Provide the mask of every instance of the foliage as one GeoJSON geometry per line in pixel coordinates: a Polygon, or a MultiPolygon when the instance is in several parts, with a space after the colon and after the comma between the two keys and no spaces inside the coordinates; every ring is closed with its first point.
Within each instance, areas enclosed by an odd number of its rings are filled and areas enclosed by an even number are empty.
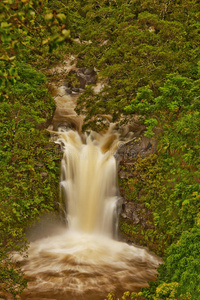
{"type": "MultiPolygon", "coordinates": [[[[193,248],[197,249],[196,239],[199,230],[191,228],[199,224],[200,195],[199,184],[199,136],[199,126],[200,122],[199,115],[199,80],[192,80],[191,78],[183,77],[177,74],[168,75],[166,81],[160,89],[160,95],[148,102],[150,108],[148,112],[142,112],[136,97],[136,102],[127,107],[127,110],[146,115],[146,124],[152,125],[152,117],[159,121],[155,123],[155,127],[151,126],[147,127],[147,131],[157,132],[159,126],[161,134],[157,137],[158,141],[157,154],[153,154],[145,158],[138,158],[134,170],[137,179],[129,192],[136,191],[135,198],[141,202],[149,209],[153,210],[154,222],[154,230],[147,229],[143,234],[143,238],[151,248],[158,253],[165,248],[166,264],[160,268],[160,281],[158,281],[153,290],[149,288],[149,296],[144,295],[148,299],[166,299],[171,293],[174,282],[177,282],[177,287],[174,291],[177,295],[178,299],[182,299],[183,295],[192,299],[197,299],[199,294],[198,273],[198,257],[193,248]],[[159,249],[154,248],[151,242],[153,238],[155,244],[158,237],[159,239],[159,249]],[[171,244],[173,245],[167,250],[171,244]],[[187,251],[190,253],[189,257],[187,251]]],[[[135,227],[134,229],[141,236],[142,232],[135,227]]],[[[121,228],[126,233],[127,229],[121,228]]],[[[128,186],[129,182],[124,184],[128,186]]],[[[176,299],[175,295],[172,299],[176,299]]]]}
{"type": "Polygon", "coordinates": [[[0,278],[1,291],[8,291],[15,297],[20,294],[27,285],[26,278],[25,280],[24,275],[19,268],[13,266],[13,263],[7,258],[7,254],[3,251],[1,250],[0,255],[1,259],[0,278]]]}
{"type": "Polygon", "coordinates": [[[14,295],[21,292],[25,285],[23,277],[21,277],[21,273],[13,268],[9,259],[9,253],[14,250],[18,251],[23,249],[24,229],[37,217],[45,210],[52,210],[55,206],[55,200],[58,196],[58,180],[59,169],[56,162],[59,158],[55,151],[55,146],[49,142],[49,134],[43,129],[47,121],[51,119],[55,105],[53,100],[48,93],[45,85],[46,79],[44,75],[39,73],[30,66],[22,63],[16,63],[16,69],[18,74],[14,84],[10,86],[10,89],[4,88],[1,89],[1,98],[0,109],[1,120],[0,125],[1,129],[0,164],[0,176],[1,180],[0,195],[0,245],[4,252],[0,252],[1,265],[0,282],[4,282],[4,289],[8,290],[14,295]]]}
{"type": "Polygon", "coordinates": [[[0,18],[0,23],[1,41],[3,45],[3,51],[1,51],[1,60],[12,60],[17,53],[22,49],[27,48],[30,50],[41,53],[43,45],[48,45],[50,51],[55,48],[61,43],[70,38],[70,31],[66,29],[66,18],[65,14],[50,11],[47,0],[43,1],[42,5],[39,0],[25,0],[21,1],[9,0],[10,1],[2,0],[0,6],[1,15],[0,18]]]}
{"type": "Polygon", "coordinates": [[[169,284],[165,283],[161,284],[158,288],[157,286],[156,292],[156,295],[155,300],[166,299],[166,300],[171,299],[176,299],[177,293],[178,283],[176,282],[172,283],[169,284]]]}
{"type": "MultiPolygon", "coordinates": [[[[198,242],[200,218],[199,209],[200,204],[199,169],[199,126],[200,122],[199,79],[199,0],[166,1],[154,0],[129,0],[71,1],[45,0],[41,3],[37,0],[2,0],[0,4],[0,32],[1,36],[0,59],[0,111],[1,119],[0,173],[2,185],[0,189],[0,224],[1,262],[0,283],[4,282],[4,289],[11,291],[14,296],[19,294],[26,285],[19,270],[13,266],[9,258],[10,250],[24,250],[24,228],[45,210],[56,209],[58,169],[57,161],[59,157],[54,145],[49,142],[49,134],[44,130],[52,116],[54,104],[46,89],[46,77],[34,69],[33,64],[38,68],[46,67],[62,58],[62,53],[73,54],[77,57],[77,67],[97,68],[98,77],[104,84],[104,89],[95,95],[92,86],[88,86],[77,101],[77,112],[85,115],[84,128],[91,127],[99,130],[104,126],[103,114],[111,114],[115,123],[122,113],[126,123],[130,114],[139,114],[146,127],[145,135],[158,141],[156,152],[148,157],[138,157],[134,165],[134,177],[120,181],[121,190],[128,200],[132,199],[143,206],[141,214],[150,213],[148,217],[149,227],[144,230],[140,225],[134,226],[127,222],[121,223],[122,231],[134,238],[139,237],[139,242],[148,246],[159,254],[165,254],[165,265],[160,267],[158,280],[139,294],[124,292],[123,299],[189,299],[197,299],[199,290],[198,277],[198,242]]],[[[110,293],[109,299],[116,299],[115,293],[110,293]]]]}
{"type": "MultiPolygon", "coordinates": [[[[197,65],[199,53],[199,49],[197,46],[199,42],[199,18],[198,1],[191,0],[189,1],[182,0],[177,3],[155,0],[152,5],[151,1],[142,1],[138,0],[130,1],[106,1],[102,0],[97,3],[91,0],[81,2],[83,1],[68,1],[68,6],[70,9],[70,15],[75,17],[71,34],[73,38],[79,38],[80,43],[73,43],[72,47],[72,51],[77,54],[78,62],[78,66],[83,67],[97,67],[99,77],[105,84],[104,89],[96,95],[91,88],[78,99],[77,112],[86,114],[85,126],[89,127],[93,123],[93,117],[98,115],[110,113],[115,121],[123,111],[124,107],[131,103],[135,98],[141,87],[145,96],[144,87],[149,85],[149,90],[154,92],[157,97],[158,89],[163,83],[167,74],[174,72],[178,72],[182,75],[193,79],[197,79],[197,65]]],[[[144,104],[140,100],[141,110],[149,111],[148,103],[151,99],[144,98],[144,104]]]]}
{"type": "MultiPolygon", "coordinates": [[[[144,290],[138,293],[132,292],[127,291],[123,293],[122,297],[120,299],[123,300],[143,300],[147,299],[156,300],[188,300],[192,299],[190,294],[189,293],[178,295],[178,291],[179,285],[176,281],[171,283],[163,283],[158,286],[155,291],[155,295],[148,294],[148,292],[144,290]]],[[[105,300],[119,300],[119,299],[116,295],[113,291],[111,291],[105,300]]]]}
{"type": "Polygon", "coordinates": [[[159,270],[158,280],[154,283],[150,283],[150,288],[143,289],[142,294],[145,298],[150,300],[165,299],[198,299],[199,295],[199,270],[200,267],[199,262],[199,238],[200,230],[199,226],[195,226],[192,230],[183,231],[179,240],[168,248],[165,260],[165,264],[159,266],[159,270]]]}
{"type": "MultiPolygon", "coordinates": [[[[200,203],[199,200],[199,155],[199,127],[200,121],[198,96],[199,98],[199,80],[195,81],[176,74],[168,76],[164,86],[160,88],[160,95],[152,100],[151,111],[144,122],[148,125],[146,133],[155,132],[160,127],[162,134],[159,138],[158,148],[158,155],[154,154],[144,159],[139,157],[135,165],[135,171],[137,179],[129,192],[135,189],[140,196],[140,200],[148,208],[153,210],[155,230],[154,234],[159,237],[161,244],[163,239],[164,247],[168,246],[180,236],[181,232],[194,226],[197,221],[200,203]],[[152,127],[155,123],[155,128],[152,127]]],[[[132,108],[134,112],[142,113],[139,106],[139,101],[128,107],[128,110],[132,108]]]]}
{"type": "Polygon", "coordinates": [[[65,14],[54,11],[52,11],[48,5],[48,0],[44,0],[42,3],[38,0],[25,0],[21,1],[11,0],[2,0],[0,3],[0,34],[1,38],[0,43],[1,43],[0,52],[0,97],[2,92],[1,88],[8,88],[15,83],[18,76],[16,62],[19,61],[24,61],[27,57],[32,60],[35,54],[37,59],[41,60],[41,56],[46,55],[64,43],[70,40],[70,30],[67,29],[66,18],[65,14]]]}
{"type": "Polygon", "coordinates": [[[200,292],[199,280],[200,268],[200,255],[199,251],[200,237],[200,229],[198,226],[189,231],[184,231],[181,236],[179,241],[175,244],[172,244],[168,250],[168,254],[164,268],[166,272],[165,277],[166,280],[175,281],[179,282],[178,291],[178,295],[182,294],[186,295],[188,292],[191,296],[191,299],[198,299],[200,292]]]}
{"type": "Polygon", "coordinates": [[[58,196],[58,183],[59,173],[58,162],[59,156],[54,144],[49,142],[50,135],[44,130],[51,120],[55,105],[47,90],[45,75],[35,70],[30,64],[41,65],[41,61],[48,62],[50,53],[59,46],[70,40],[70,31],[67,26],[67,19],[65,13],[53,10],[47,0],[42,1],[34,0],[1,0],[0,5],[0,84],[0,136],[1,140],[0,153],[0,176],[1,180],[0,195],[0,264],[1,268],[0,277],[0,283],[1,289],[11,292],[14,297],[22,292],[27,283],[18,267],[12,264],[10,251],[22,251],[26,249],[26,244],[24,240],[24,229],[37,217],[44,211],[55,209],[58,196]]]}
{"type": "MultiPolygon", "coordinates": [[[[141,292],[139,293],[131,292],[127,291],[123,293],[121,300],[141,300],[145,298],[143,297],[141,292]]],[[[111,291],[108,295],[106,299],[104,300],[117,300],[119,299],[113,291],[111,291]]]]}
{"type": "MultiPolygon", "coordinates": [[[[158,141],[156,153],[145,158],[139,157],[136,163],[133,158],[134,170],[134,178],[125,179],[120,181],[121,190],[126,198],[141,203],[143,208],[141,214],[150,211],[149,221],[151,226],[143,230],[140,225],[135,226],[127,222],[121,222],[121,228],[123,232],[141,241],[159,254],[164,253],[168,257],[167,250],[170,245],[177,242],[184,231],[192,229],[199,221],[199,177],[199,123],[199,82],[198,78],[199,42],[199,4],[197,0],[184,1],[152,1],[112,1],[102,0],[97,2],[90,0],[83,2],[77,0],[75,6],[72,0],[68,2],[72,16],[76,11],[76,16],[71,33],[73,38],[79,38],[80,43],[72,43],[72,49],[77,55],[78,67],[97,67],[99,80],[104,82],[104,89],[96,95],[90,85],[78,100],[76,111],[85,115],[85,128],[89,127],[101,129],[96,126],[104,114],[112,114],[114,123],[123,112],[127,122],[130,114],[140,115],[142,121],[146,127],[145,135],[158,141]]],[[[146,290],[146,296],[149,292],[149,299],[167,297],[182,297],[179,292],[182,288],[179,278],[166,280],[160,269],[161,277],[152,289],[146,290]],[[173,293],[179,293],[179,296],[173,296],[173,293]],[[160,289],[155,289],[160,285],[160,289]]]]}

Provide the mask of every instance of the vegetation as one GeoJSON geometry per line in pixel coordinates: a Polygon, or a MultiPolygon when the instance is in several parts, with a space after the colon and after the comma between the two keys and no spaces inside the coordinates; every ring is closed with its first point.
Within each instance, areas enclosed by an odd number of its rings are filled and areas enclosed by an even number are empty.
{"type": "Polygon", "coordinates": [[[33,64],[30,58],[47,53],[56,45],[54,41],[64,34],[59,32],[60,23],[57,21],[55,25],[50,23],[59,19],[63,22],[64,16],[57,14],[49,21],[49,14],[40,6],[39,1],[11,1],[1,1],[0,6],[1,13],[0,20],[1,43],[0,58],[0,135],[1,139],[0,152],[0,175],[1,181],[0,196],[0,289],[11,292],[14,297],[20,293],[26,285],[26,281],[18,267],[13,265],[10,254],[11,251],[22,251],[26,249],[24,230],[30,223],[44,211],[55,209],[58,196],[58,190],[59,168],[58,164],[59,156],[54,145],[49,142],[50,136],[45,129],[50,121],[56,105],[47,90],[45,75],[34,69],[28,62],[33,64]],[[55,31],[55,39],[49,34],[55,31]],[[49,45],[43,50],[42,48],[45,44],[49,45]],[[50,32],[47,31],[51,26],[50,32]]]}
{"type": "MultiPolygon", "coordinates": [[[[3,267],[5,267],[6,252],[8,254],[10,250],[18,250],[22,248],[20,242],[22,242],[24,235],[24,228],[26,227],[45,210],[50,210],[55,208],[58,191],[59,168],[57,162],[59,158],[54,145],[49,143],[49,134],[43,129],[47,121],[51,118],[55,105],[53,100],[48,93],[45,84],[46,79],[44,75],[37,72],[30,66],[23,63],[16,63],[17,77],[14,85],[10,85],[9,89],[2,89],[2,100],[0,104],[1,126],[1,143],[0,154],[1,158],[0,169],[1,184],[0,193],[1,194],[0,203],[1,213],[0,213],[1,249],[1,255],[3,267]]],[[[0,281],[5,283],[6,276],[2,270],[0,277],[0,281]]],[[[14,294],[13,283],[8,287],[14,294]]],[[[15,276],[12,280],[16,280],[15,276]]]]}
{"type": "MultiPolygon", "coordinates": [[[[54,145],[50,145],[48,133],[44,130],[52,116],[54,103],[47,90],[46,76],[38,71],[61,59],[64,54],[74,54],[77,58],[77,67],[97,68],[98,77],[104,84],[104,88],[97,95],[89,85],[78,101],[76,111],[86,115],[84,129],[91,128],[101,130],[105,124],[103,115],[111,113],[113,122],[119,121],[121,115],[126,123],[132,115],[141,115],[141,121],[146,127],[145,136],[154,138],[157,142],[156,151],[147,157],[139,157],[131,162],[135,178],[120,179],[120,186],[126,198],[141,204],[144,208],[143,213],[150,211],[148,222],[151,226],[145,230],[139,225],[135,226],[126,222],[121,223],[121,230],[152,249],[164,258],[165,264],[160,266],[157,280],[138,294],[126,292],[121,299],[199,299],[199,272],[200,196],[200,177],[199,164],[200,136],[199,132],[200,116],[199,43],[200,13],[198,0],[169,1],[165,0],[104,0],[50,1],[25,0],[21,1],[3,0],[0,4],[0,31],[1,35],[0,66],[1,145],[0,150],[1,159],[0,172],[1,176],[0,221],[1,264],[0,281],[1,288],[8,290],[14,295],[20,294],[26,284],[20,271],[13,267],[9,259],[10,250],[23,250],[24,228],[45,210],[55,209],[57,198],[57,183],[59,170],[56,162],[59,158],[54,145]]],[[[111,292],[107,298],[112,300],[118,296],[111,292]]]]}
{"type": "MultiPolygon", "coordinates": [[[[198,1],[179,1],[174,3],[170,1],[154,1],[152,5],[150,1],[134,1],[99,1],[98,4],[94,1],[86,1],[84,7],[81,1],[77,1],[76,8],[71,3],[71,10],[79,10],[82,26],[71,32],[71,34],[79,37],[80,41],[92,41],[92,43],[83,43],[76,46],[76,52],[79,58],[78,63],[80,67],[84,66],[95,67],[99,70],[99,76],[104,83],[105,81],[105,87],[100,94],[94,94],[93,90],[89,87],[85,94],[80,97],[78,103],[77,112],[86,113],[85,128],[91,125],[94,115],[107,114],[112,114],[114,122],[135,97],[140,88],[149,85],[155,96],[159,95],[159,87],[163,85],[167,74],[176,72],[186,77],[197,79],[198,77],[197,65],[199,52],[197,45],[199,41],[199,20],[198,1]]],[[[146,98],[143,103],[144,88],[139,99],[143,108],[143,114],[149,109],[146,106],[146,98]]]]}
{"type": "Polygon", "coordinates": [[[145,299],[194,299],[198,298],[198,283],[191,283],[198,269],[198,255],[194,250],[190,250],[190,258],[184,264],[181,257],[175,255],[174,247],[178,252],[186,254],[182,238],[187,233],[187,249],[191,249],[195,241],[194,233],[199,227],[199,160],[199,96],[199,50],[197,46],[199,42],[199,1],[97,1],[86,1],[85,5],[77,0],[76,7],[71,4],[71,11],[79,11],[79,19],[75,18],[76,29],[71,31],[73,37],[92,42],[74,45],[73,49],[78,56],[78,66],[96,67],[99,71],[98,76],[105,84],[104,89],[96,95],[90,85],[78,100],[77,112],[86,114],[85,128],[92,126],[97,129],[93,116],[98,116],[98,123],[102,114],[111,114],[114,122],[124,113],[129,120],[130,114],[141,115],[141,120],[146,126],[145,136],[155,138],[158,142],[156,152],[147,157],[138,157],[137,161],[133,160],[135,178],[121,180],[120,184],[127,199],[131,199],[143,205],[144,210],[152,212],[148,221],[152,226],[145,230],[140,225],[135,226],[123,221],[121,225],[121,231],[138,238],[142,244],[147,245],[157,253],[164,256],[166,264],[160,268],[157,282],[153,284],[139,296],[145,299]],[[184,267],[186,271],[185,276],[181,277],[184,267]],[[173,276],[176,269],[179,275],[173,276]],[[76,27],[76,22],[83,27],[76,27]],[[176,261],[176,268],[174,265],[173,257],[176,261]]]}

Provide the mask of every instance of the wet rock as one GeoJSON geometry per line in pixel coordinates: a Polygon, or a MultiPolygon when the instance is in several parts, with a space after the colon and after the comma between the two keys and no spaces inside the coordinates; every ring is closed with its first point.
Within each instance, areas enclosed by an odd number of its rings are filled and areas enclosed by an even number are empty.
{"type": "Polygon", "coordinates": [[[153,145],[152,144],[150,141],[149,142],[145,149],[143,150],[146,152],[151,149],[153,145]]]}
{"type": "Polygon", "coordinates": [[[59,131],[63,131],[61,132],[66,131],[70,129],[72,129],[75,128],[70,125],[70,124],[63,122],[58,124],[57,125],[57,130],[59,131]]]}
{"type": "Polygon", "coordinates": [[[137,224],[141,221],[140,220],[136,212],[134,211],[133,210],[132,216],[133,224],[137,224]]]}
{"type": "Polygon", "coordinates": [[[138,155],[143,156],[143,157],[148,155],[154,151],[155,151],[156,142],[154,139],[141,136],[141,137],[132,141],[131,142],[121,146],[118,152],[123,159],[124,160],[130,160],[137,157],[138,155]]]}
{"type": "Polygon", "coordinates": [[[122,205],[122,211],[120,215],[122,218],[128,220],[128,223],[130,224],[136,225],[140,224],[140,227],[141,225],[143,229],[153,229],[155,228],[153,224],[152,223],[152,213],[150,210],[146,209],[144,209],[143,205],[142,205],[138,203],[127,201],[125,201],[122,205]]]}
{"type": "Polygon", "coordinates": [[[86,69],[82,72],[86,75],[88,75],[92,76],[96,74],[94,70],[90,69],[86,69]]]}
{"type": "Polygon", "coordinates": [[[84,74],[84,77],[86,81],[86,84],[95,84],[97,80],[96,76],[96,72],[94,70],[90,69],[86,69],[83,74],[84,74]]]}
{"type": "Polygon", "coordinates": [[[80,93],[80,92],[84,91],[85,87],[90,84],[95,84],[97,81],[97,73],[93,70],[95,69],[80,68],[79,69],[73,70],[70,71],[67,76],[67,80],[65,80],[63,84],[64,84],[67,89],[66,88],[66,93],[70,94],[70,92],[80,93]]]}
{"type": "MultiPolygon", "coordinates": [[[[150,210],[146,209],[145,210],[142,204],[127,201],[122,204],[122,211],[120,215],[122,219],[123,220],[129,224],[136,225],[137,225],[144,230],[149,229],[153,229],[155,228],[153,224],[152,223],[152,213],[150,210]]],[[[126,236],[123,236],[125,239],[126,243],[128,241],[126,238],[130,238],[130,236],[125,237],[126,236]]],[[[140,233],[138,232],[139,241],[141,238],[140,233]]],[[[132,241],[131,242],[135,241],[137,234],[136,235],[132,241]]]]}
{"type": "Polygon", "coordinates": [[[71,94],[72,92],[71,88],[66,88],[65,91],[66,94],[71,94]]]}
{"type": "Polygon", "coordinates": [[[126,219],[129,219],[133,221],[133,224],[138,224],[140,221],[140,219],[136,211],[135,210],[135,204],[132,202],[127,202],[129,203],[124,203],[122,207],[123,211],[122,210],[121,216],[126,219]]]}
{"type": "Polygon", "coordinates": [[[76,87],[73,87],[71,90],[73,91],[71,92],[78,93],[80,92],[80,89],[76,87]]]}

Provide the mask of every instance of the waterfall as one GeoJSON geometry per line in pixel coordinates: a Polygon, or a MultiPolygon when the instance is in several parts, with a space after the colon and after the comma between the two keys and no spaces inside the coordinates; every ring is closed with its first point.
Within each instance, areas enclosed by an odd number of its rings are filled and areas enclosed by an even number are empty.
{"type": "Polygon", "coordinates": [[[60,87],[55,99],[57,106],[53,122],[56,131],[56,143],[60,144],[63,152],[63,156],[61,164],[61,174],[60,187],[67,225],[55,231],[55,233],[31,242],[28,251],[28,259],[16,254],[16,259],[29,280],[28,287],[22,294],[22,300],[32,299],[77,300],[81,299],[88,300],[103,300],[112,289],[120,296],[125,290],[137,291],[142,287],[148,286],[148,281],[155,279],[156,269],[161,260],[144,249],[130,245],[116,240],[118,219],[118,211],[120,207],[120,196],[118,192],[116,163],[114,155],[120,144],[118,134],[112,127],[103,135],[91,131],[80,135],[80,127],[83,121],[75,113],[73,109],[75,104],[72,96],[65,94],[65,87],[60,87]],[[63,126],[58,126],[61,119],[69,122],[63,126]]]}
{"type": "Polygon", "coordinates": [[[111,135],[99,136],[99,140],[92,138],[92,134],[86,136],[84,144],[78,132],[70,130],[61,133],[57,142],[61,144],[63,149],[63,158],[61,164],[61,181],[60,185],[66,209],[67,222],[69,230],[73,230],[88,233],[97,233],[106,235],[112,237],[116,237],[117,231],[118,216],[117,214],[118,202],[120,198],[118,195],[116,172],[116,162],[113,154],[117,143],[117,139],[114,139],[111,143],[110,148],[105,152],[105,145],[112,137],[111,135]]]}

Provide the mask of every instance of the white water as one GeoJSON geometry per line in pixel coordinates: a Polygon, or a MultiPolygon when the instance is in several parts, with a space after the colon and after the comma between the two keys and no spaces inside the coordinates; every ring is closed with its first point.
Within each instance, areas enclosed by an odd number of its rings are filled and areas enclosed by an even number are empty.
{"type": "MultiPolygon", "coordinates": [[[[116,164],[114,153],[119,145],[118,134],[111,129],[103,136],[94,132],[80,136],[77,132],[72,130],[59,132],[57,141],[63,149],[63,157],[61,165],[61,178],[60,187],[65,210],[67,227],[62,229],[56,235],[41,239],[31,243],[28,253],[28,258],[16,257],[21,263],[22,269],[29,280],[28,289],[22,294],[22,299],[79,300],[97,300],[104,299],[112,289],[119,295],[127,290],[136,291],[141,287],[147,286],[149,281],[155,279],[156,269],[161,260],[144,250],[113,239],[117,233],[118,210],[120,206],[120,197],[118,193],[116,164]]],[[[65,95],[56,100],[61,100],[70,98],[65,95]]]]}
{"type": "Polygon", "coordinates": [[[70,230],[86,233],[96,233],[111,237],[115,236],[117,231],[117,221],[118,217],[117,210],[119,197],[117,195],[116,162],[113,155],[113,151],[115,151],[118,143],[116,135],[112,135],[108,132],[104,137],[96,134],[85,136],[85,144],[83,144],[81,137],[77,132],[71,131],[67,132],[62,132],[60,137],[57,142],[63,145],[63,149],[64,153],[61,165],[61,188],[66,206],[68,226],[70,230]],[[110,149],[106,149],[109,145],[110,149]]]}
{"type": "Polygon", "coordinates": [[[31,244],[28,261],[23,261],[23,269],[30,280],[29,289],[24,295],[24,299],[34,298],[39,295],[41,299],[45,296],[47,299],[50,295],[52,299],[103,299],[109,291],[114,290],[119,294],[127,290],[135,291],[140,287],[147,286],[147,281],[153,279],[156,272],[155,268],[158,264],[158,260],[143,249],[137,248],[118,241],[113,240],[104,236],[92,235],[70,231],[61,233],[56,236],[43,239],[31,244]]]}

